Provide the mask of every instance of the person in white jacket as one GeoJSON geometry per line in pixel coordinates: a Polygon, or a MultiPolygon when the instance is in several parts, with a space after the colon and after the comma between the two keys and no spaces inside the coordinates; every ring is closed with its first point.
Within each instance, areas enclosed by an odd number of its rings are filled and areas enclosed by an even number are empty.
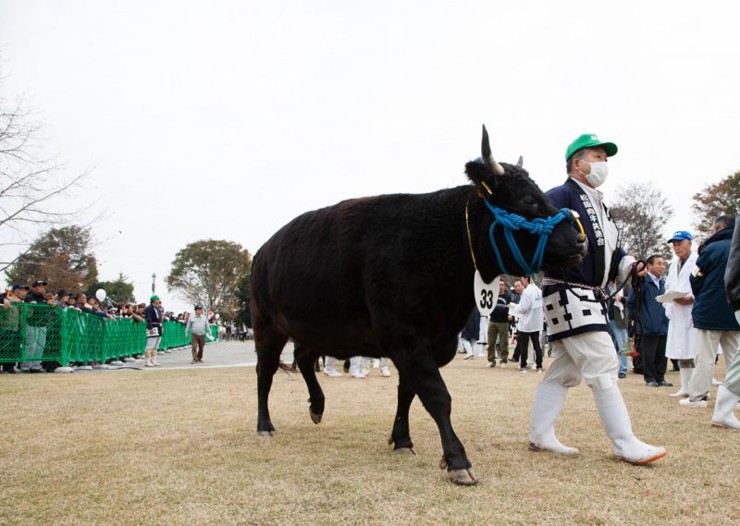
{"type": "Polygon", "coordinates": [[[513,306],[513,312],[518,317],[517,330],[517,352],[520,358],[520,372],[526,373],[528,344],[531,340],[535,353],[535,361],[538,374],[542,372],[543,353],[540,344],[540,332],[543,327],[544,316],[542,302],[542,291],[532,282],[530,277],[525,276],[520,279],[525,287],[519,303],[513,306]]]}
{"type": "Polygon", "coordinates": [[[688,387],[690,379],[694,371],[694,359],[696,331],[693,326],[691,314],[694,299],[689,278],[695,267],[698,255],[692,249],[692,235],[687,231],[676,231],[667,243],[672,244],[675,256],[669,268],[665,286],[666,292],[685,292],[686,296],[663,304],[669,322],[666,349],[666,358],[673,360],[678,360],[681,386],[678,391],[669,395],[675,397],[688,397],[688,387]]]}

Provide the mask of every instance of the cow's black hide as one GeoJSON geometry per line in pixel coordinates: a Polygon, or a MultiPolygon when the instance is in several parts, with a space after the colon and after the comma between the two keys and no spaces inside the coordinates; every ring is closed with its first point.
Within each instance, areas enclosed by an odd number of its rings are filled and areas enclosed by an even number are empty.
{"type": "MultiPolygon", "coordinates": [[[[487,282],[500,273],[489,238],[489,228],[494,218],[483,202],[484,196],[494,205],[530,218],[546,218],[558,212],[522,168],[486,158],[487,138],[484,134],[483,154],[486,161],[469,162],[465,169],[472,184],[421,195],[398,194],[347,200],[326,208],[302,214],[274,234],[256,253],[252,266],[251,305],[258,365],[258,433],[271,434],[274,430],[268,411],[268,397],[273,375],[280,365],[280,353],[289,337],[296,343],[295,357],[309,390],[311,417],[318,423],[324,410],[324,395],[312,369],[315,357],[322,354],[343,358],[359,355],[375,357],[389,356],[399,372],[399,394],[398,407],[391,438],[396,449],[411,449],[407,410],[416,394],[440,427],[445,464],[455,483],[470,484],[476,482],[463,447],[450,424],[450,397],[438,370],[455,356],[458,335],[473,307],[473,251],[481,274],[487,282]]],[[[547,269],[575,264],[582,257],[584,246],[573,226],[567,221],[556,226],[549,241],[542,265],[547,269]]],[[[509,272],[523,272],[507,248],[501,229],[496,228],[496,238],[509,272]]],[[[529,261],[539,238],[523,231],[515,234],[525,258],[529,261]]]]}

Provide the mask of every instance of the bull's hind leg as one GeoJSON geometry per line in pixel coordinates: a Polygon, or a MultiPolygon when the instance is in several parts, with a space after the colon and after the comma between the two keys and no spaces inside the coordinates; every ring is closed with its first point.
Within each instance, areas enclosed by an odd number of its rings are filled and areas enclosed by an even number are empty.
{"type": "Polygon", "coordinates": [[[281,353],[288,339],[287,335],[281,332],[270,323],[264,320],[259,316],[254,316],[254,323],[255,345],[257,357],[257,363],[256,367],[258,390],[258,412],[257,431],[259,435],[271,436],[275,430],[270,418],[268,404],[269,393],[272,385],[274,375],[279,366],[281,353]]]}
{"type": "Polygon", "coordinates": [[[397,410],[391,435],[388,442],[394,446],[394,452],[399,453],[413,453],[413,444],[410,437],[409,418],[409,414],[410,406],[415,396],[415,394],[408,380],[404,374],[399,374],[399,380],[397,400],[397,410]]]}
{"type": "Polygon", "coordinates": [[[309,394],[309,412],[312,421],[317,425],[321,421],[325,407],[325,396],[317,379],[314,368],[317,356],[304,346],[297,344],[294,353],[297,364],[307,386],[309,394]]]}

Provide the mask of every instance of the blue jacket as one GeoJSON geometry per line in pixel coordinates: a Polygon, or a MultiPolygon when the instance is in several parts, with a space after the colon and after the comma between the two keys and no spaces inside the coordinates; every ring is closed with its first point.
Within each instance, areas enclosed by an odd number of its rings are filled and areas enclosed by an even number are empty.
{"type": "Polygon", "coordinates": [[[732,331],[740,330],[732,309],[727,301],[724,283],[724,276],[729,254],[734,228],[727,228],[716,233],[706,240],[700,249],[694,273],[690,277],[690,282],[695,299],[692,309],[692,316],[694,327],[707,330],[732,331]]]}
{"type": "MultiPolygon", "coordinates": [[[[646,275],[642,284],[641,293],[641,306],[639,314],[639,318],[635,328],[637,334],[649,336],[662,335],[666,335],[668,330],[668,322],[663,305],[656,300],[657,296],[665,293],[665,289],[664,280],[661,279],[658,287],[650,276],[646,275]]],[[[634,286],[630,292],[627,306],[630,311],[634,312],[636,299],[634,286]]]]}

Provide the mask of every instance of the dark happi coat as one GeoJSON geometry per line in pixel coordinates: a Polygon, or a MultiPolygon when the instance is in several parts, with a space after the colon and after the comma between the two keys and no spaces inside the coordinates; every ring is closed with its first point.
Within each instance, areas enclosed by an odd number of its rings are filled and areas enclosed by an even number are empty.
{"type": "MultiPolygon", "coordinates": [[[[555,268],[545,272],[545,277],[594,288],[601,287],[604,281],[605,260],[609,259],[611,263],[607,281],[615,280],[619,269],[619,263],[626,254],[618,242],[616,250],[609,254],[606,253],[601,227],[596,220],[595,212],[588,197],[575,181],[569,178],[564,184],[550,190],[545,194],[559,207],[564,207],[576,211],[580,216],[588,241],[588,251],[585,257],[579,264],[565,268],[555,268]]],[[[577,291],[587,301],[579,302],[569,293],[577,289],[563,284],[544,284],[543,293],[545,314],[548,321],[548,339],[553,341],[577,334],[594,331],[608,331],[607,311],[601,303],[597,301],[597,294],[586,288],[577,291]]],[[[604,216],[613,222],[608,209],[604,206],[604,216]]]]}

